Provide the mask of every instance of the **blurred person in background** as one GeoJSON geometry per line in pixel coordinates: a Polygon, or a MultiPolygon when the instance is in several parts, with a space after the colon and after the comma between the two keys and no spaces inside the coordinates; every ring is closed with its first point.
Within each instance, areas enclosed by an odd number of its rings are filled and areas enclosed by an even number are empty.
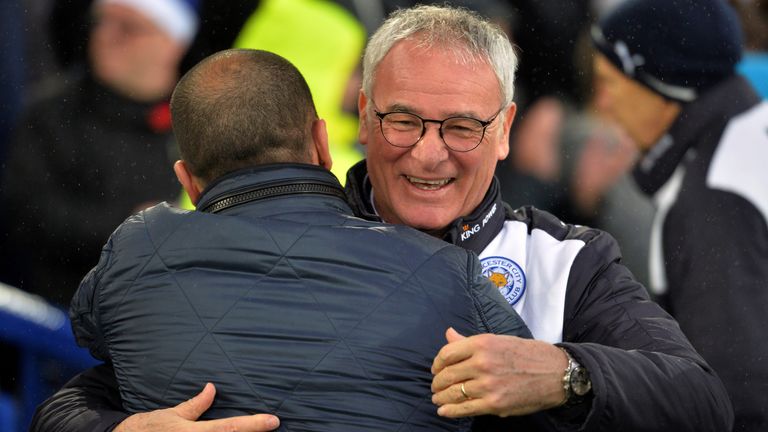
{"type": "Polygon", "coordinates": [[[622,244],[622,261],[644,285],[648,282],[647,272],[648,242],[653,209],[648,198],[641,194],[628,175],[637,154],[628,136],[593,110],[592,61],[593,51],[589,37],[590,25],[594,18],[603,14],[621,0],[561,2],[517,0],[512,20],[513,34],[521,56],[520,87],[523,93],[515,98],[521,108],[510,138],[510,157],[498,164],[496,174],[500,180],[502,197],[513,206],[530,205],[551,212],[563,220],[606,230],[622,244]]]}
{"type": "Polygon", "coordinates": [[[515,126],[510,137],[510,156],[498,164],[496,174],[500,180],[503,198],[513,207],[531,205],[550,212],[569,221],[565,194],[560,173],[563,163],[561,159],[560,132],[574,107],[583,105],[585,98],[585,88],[577,59],[577,45],[581,34],[588,28],[590,21],[590,0],[581,0],[565,2],[554,0],[515,0],[510,2],[515,12],[508,18],[511,38],[521,57],[518,84],[515,100],[519,107],[515,126]]]}
{"type": "Polygon", "coordinates": [[[764,170],[768,154],[768,106],[735,68],[742,55],[742,39],[737,16],[724,0],[629,0],[608,14],[593,30],[593,42],[599,53],[595,58],[598,107],[623,126],[643,154],[632,172],[639,187],[654,200],[657,210],[651,234],[650,265],[651,288],[676,319],[695,347],[722,378],[734,404],[736,431],[765,431],[768,427],[768,346],[764,344],[768,304],[768,171],[764,170]]]}
{"type": "Polygon", "coordinates": [[[68,303],[82,276],[97,260],[105,238],[128,215],[150,204],[178,197],[179,186],[168,164],[175,159],[167,100],[179,76],[179,63],[198,28],[197,4],[189,0],[97,0],[92,5],[93,21],[88,44],[89,67],[83,75],[63,75],[56,86],[45,86],[45,93],[38,96],[23,113],[8,152],[8,159],[0,189],[4,219],[0,240],[2,274],[4,281],[63,305],[68,303]]]}

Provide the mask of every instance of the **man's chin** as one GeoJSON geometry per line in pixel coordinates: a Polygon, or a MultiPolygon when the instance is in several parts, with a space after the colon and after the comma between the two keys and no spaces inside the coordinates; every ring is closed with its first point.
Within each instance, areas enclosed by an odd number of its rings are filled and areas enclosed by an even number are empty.
{"type": "Polygon", "coordinates": [[[436,237],[442,237],[443,233],[447,230],[450,221],[444,221],[444,218],[440,217],[430,217],[430,212],[424,212],[406,220],[405,224],[411,227],[436,237]]]}

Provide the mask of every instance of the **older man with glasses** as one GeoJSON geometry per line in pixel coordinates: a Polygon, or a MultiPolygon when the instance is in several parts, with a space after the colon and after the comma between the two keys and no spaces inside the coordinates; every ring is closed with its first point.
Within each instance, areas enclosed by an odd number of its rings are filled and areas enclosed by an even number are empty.
{"type": "Polygon", "coordinates": [[[732,421],[731,407],[722,383],[686,340],[675,321],[649,299],[644,288],[620,262],[619,246],[606,232],[564,224],[547,213],[528,207],[512,211],[500,198],[498,181],[492,176],[497,162],[507,157],[509,132],[516,108],[513,99],[513,81],[517,58],[504,33],[462,10],[437,7],[420,7],[395,13],[372,37],[365,52],[363,84],[359,99],[361,122],[359,138],[367,150],[367,160],[352,168],[347,181],[348,195],[358,215],[411,226],[477,252],[486,273],[526,322],[537,340],[514,340],[494,336],[465,338],[452,332],[434,363],[433,400],[442,416],[457,417],[485,414],[516,417],[513,423],[520,430],[691,430],[728,430],[732,421]]]}

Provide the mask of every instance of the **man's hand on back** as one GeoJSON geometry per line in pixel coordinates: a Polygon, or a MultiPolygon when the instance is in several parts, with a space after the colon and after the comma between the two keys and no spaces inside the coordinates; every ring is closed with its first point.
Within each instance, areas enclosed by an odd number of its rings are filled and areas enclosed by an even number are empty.
{"type": "Polygon", "coordinates": [[[512,415],[523,415],[558,406],[564,399],[562,379],[567,363],[567,357],[559,348],[546,342],[502,335],[482,334],[465,338],[450,327],[445,334],[448,342],[440,351],[433,362],[432,402],[439,406],[438,414],[447,417],[462,417],[489,414],[504,417],[512,415]]]}
{"type": "Polygon", "coordinates": [[[275,430],[279,425],[279,419],[275,416],[267,414],[259,414],[198,422],[197,420],[211,405],[215,396],[215,386],[209,382],[200,393],[191,399],[171,408],[136,414],[127,418],[115,428],[113,432],[150,432],[154,431],[163,432],[185,431],[200,432],[236,431],[241,432],[263,432],[275,430]]]}

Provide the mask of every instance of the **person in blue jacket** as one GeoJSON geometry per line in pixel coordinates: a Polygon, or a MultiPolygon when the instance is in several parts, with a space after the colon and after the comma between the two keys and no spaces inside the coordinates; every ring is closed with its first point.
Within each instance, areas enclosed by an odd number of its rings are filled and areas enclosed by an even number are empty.
{"type": "Polygon", "coordinates": [[[226,50],[204,60],[181,79],[170,101],[174,130],[182,159],[174,165],[175,174],[199,210],[187,211],[161,204],[135,214],[120,225],[107,242],[97,266],[85,277],[71,303],[72,326],[79,344],[88,347],[94,356],[112,364],[119,384],[123,407],[130,413],[175,406],[199,388],[199,379],[212,380],[219,392],[205,419],[261,412],[278,415],[286,431],[426,430],[469,431],[473,420],[439,417],[431,403],[431,366],[449,327],[464,335],[488,333],[530,337],[529,330],[492,283],[482,276],[477,258],[471,252],[447,244],[408,227],[371,222],[354,217],[338,180],[328,171],[331,161],[324,121],[318,119],[307,83],[292,64],[276,54],[258,50],[226,50]]]}

